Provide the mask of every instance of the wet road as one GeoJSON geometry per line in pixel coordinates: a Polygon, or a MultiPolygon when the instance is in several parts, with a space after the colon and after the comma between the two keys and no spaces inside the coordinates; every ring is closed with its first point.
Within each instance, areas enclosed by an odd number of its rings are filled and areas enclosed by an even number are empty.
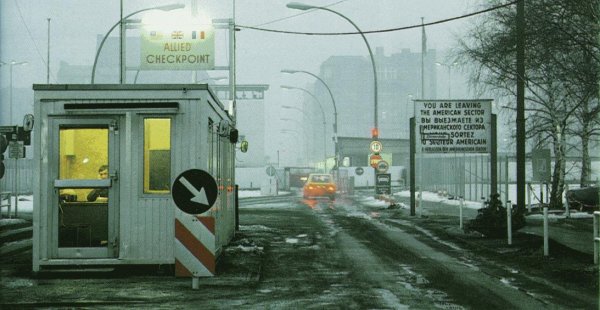
{"type": "MultiPolygon", "coordinates": [[[[224,250],[216,278],[201,279],[200,290],[191,290],[191,280],[173,278],[167,267],[145,270],[128,269],[110,273],[66,273],[34,278],[29,272],[31,261],[25,254],[12,260],[2,259],[1,308],[32,306],[39,307],[66,307],[71,306],[112,308],[135,307],[148,308],[201,307],[207,309],[243,308],[248,309],[303,309],[307,308],[350,309],[539,309],[598,309],[597,296],[593,290],[582,292],[575,288],[568,288],[494,259],[494,253],[484,255],[454,240],[448,240],[446,230],[453,232],[453,228],[438,229],[439,222],[433,223],[424,218],[409,217],[407,209],[391,208],[381,204],[370,205],[362,197],[340,198],[333,202],[326,200],[306,200],[296,196],[270,201],[241,202],[240,210],[240,230],[233,242],[224,250]]],[[[448,217],[447,222],[455,226],[456,217],[448,217]]]]}

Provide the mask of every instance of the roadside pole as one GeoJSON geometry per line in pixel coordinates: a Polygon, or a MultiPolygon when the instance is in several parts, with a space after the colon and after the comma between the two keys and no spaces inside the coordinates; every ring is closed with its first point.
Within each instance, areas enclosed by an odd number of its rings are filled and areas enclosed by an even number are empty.
{"type": "Polygon", "coordinates": [[[598,264],[599,254],[599,246],[600,240],[599,231],[600,215],[600,211],[596,211],[594,212],[593,221],[593,231],[594,245],[593,243],[594,251],[594,264],[598,264]]]}
{"type": "Polygon", "coordinates": [[[531,187],[531,183],[528,183],[527,186],[527,209],[530,213],[531,209],[531,192],[532,188],[531,187]]]}
{"type": "Polygon", "coordinates": [[[415,137],[416,139],[415,132],[415,117],[411,118],[410,119],[410,160],[410,215],[415,216],[416,201],[415,200],[416,185],[415,160],[415,150],[416,144],[415,137]]]}
{"type": "Polygon", "coordinates": [[[463,213],[464,197],[462,196],[460,196],[459,214],[459,226],[462,231],[463,228],[463,213]]]}
{"type": "Polygon", "coordinates": [[[508,174],[509,168],[509,158],[508,153],[505,157],[505,167],[504,171],[505,185],[505,197],[504,201],[507,202],[509,201],[509,172],[508,174]]]}
{"type": "Polygon", "coordinates": [[[507,222],[507,233],[508,245],[512,245],[512,204],[510,200],[508,200],[506,204],[507,222]]]}
{"type": "Polygon", "coordinates": [[[544,248],[544,256],[548,256],[549,254],[549,238],[548,233],[549,235],[548,228],[548,207],[544,205],[543,210],[543,232],[544,238],[543,236],[544,248]]]}

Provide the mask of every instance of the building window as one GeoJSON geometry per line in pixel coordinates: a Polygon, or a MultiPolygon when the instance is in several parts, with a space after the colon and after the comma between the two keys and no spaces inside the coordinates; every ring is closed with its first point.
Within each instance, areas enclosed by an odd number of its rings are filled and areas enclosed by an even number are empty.
{"type": "Polygon", "coordinates": [[[144,118],[144,194],[166,194],[170,193],[171,168],[171,118],[144,118]]]}

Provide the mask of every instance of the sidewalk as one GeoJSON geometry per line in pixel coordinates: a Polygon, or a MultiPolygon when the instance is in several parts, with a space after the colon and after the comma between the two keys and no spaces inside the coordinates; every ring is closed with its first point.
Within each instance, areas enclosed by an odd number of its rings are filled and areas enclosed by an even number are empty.
{"type": "MultiPolygon", "coordinates": [[[[549,239],[561,244],[572,249],[588,255],[593,255],[594,246],[593,242],[593,215],[588,213],[571,211],[571,214],[569,218],[562,214],[549,214],[549,239]]],[[[519,230],[519,232],[527,233],[543,237],[543,216],[540,214],[531,214],[526,216],[526,226],[519,230]]],[[[435,193],[427,192],[423,192],[423,201],[441,204],[446,208],[451,207],[458,208],[459,201],[455,200],[449,200],[445,197],[441,197],[435,193]]],[[[476,210],[481,208],[481,202],[465,201],[465,208],[476,210]]],[[[409,191],[403,191],[393,194],[399,197],[407,198],[411,196],[409,191]]]]}

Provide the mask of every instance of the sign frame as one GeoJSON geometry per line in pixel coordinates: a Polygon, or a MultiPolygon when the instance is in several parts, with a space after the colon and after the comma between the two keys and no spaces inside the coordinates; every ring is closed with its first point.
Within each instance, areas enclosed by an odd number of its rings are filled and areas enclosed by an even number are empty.
{"type": "Polygon", "coordinates": [[[160,25],[154,25],[150,24],[144,26],[140,34],[140,70],[215,70],[215,28],[213,24],[207,24],[187,25],[173,28],[168,31],[162,30],[160,25]]]}
{"type": "Polygon", "coordinates": [[[390,195],[391,193],[391,174],[389,173],[377,173],[375,176],[376,183],[375,186],[375,193],[379,195],[390,195]]]}
{"type": "Polygon", "coordinates": [[[490,153],[492,148],[492,99],[446,100],[428,100],[420,99],[414,101],[415,124],[417,153],[431,154],[440,153],[490,153]]]}

